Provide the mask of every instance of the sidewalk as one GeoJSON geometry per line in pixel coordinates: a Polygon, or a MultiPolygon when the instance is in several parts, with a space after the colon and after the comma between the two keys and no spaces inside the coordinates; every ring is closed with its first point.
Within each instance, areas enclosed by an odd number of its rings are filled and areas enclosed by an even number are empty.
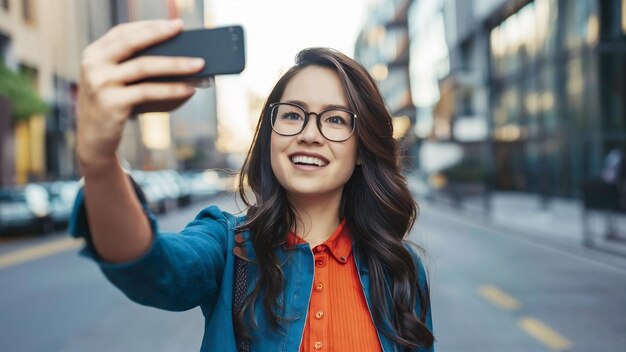
{"type": "Polygon", "coordinates": [[[577,200],[554,198],[544,202],[539,195],[509,192],[494,192],[488,202],[483,196],[466,197],[460,201],[451,198],[444,194],[434,194],[427,200],[417,195],[418,201],[466,216],[487,226],[494,226],[504,229],[509,229],[542,240],[581,248],[591,248],[611,253],[626,258],[626,217],[623,213],[612,217],[614,231],[618,235],[612,238],[607,238],[607,214],[599,212],[585,213],[582,203],[577,200]],[[589,230],[585,238],[585,226],[589,230]]]}

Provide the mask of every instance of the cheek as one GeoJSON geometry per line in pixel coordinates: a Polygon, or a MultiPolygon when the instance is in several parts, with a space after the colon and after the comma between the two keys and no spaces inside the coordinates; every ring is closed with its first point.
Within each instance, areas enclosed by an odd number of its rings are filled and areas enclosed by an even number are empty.
{"type": "Polygon", "coordinates": [[[353,166],[357,164],[359,160],[358,155],[358,145],[356,141],[357,140],[351,139],[349,140],[350,144],[346,144],[346,149],[345,153],[350,156],[350,162],[353,166]]]}
{"type": "Polygon", "coordinates": [[[282,170],[280,162],[280,155],[283,150],[285,150],[287,144],[280,136],[276,136],[273,132],[270,141],[270,164],[274,175],[280,179],[280,175],[282,174],[281,170],[282,170]]]}
{"type": "Polygon", "coordinates": [[[344,157],[345,162],[344,166],[345,174],[341,176],[343,176],[347,181],[351,176],[357,164],[358,159],[357,152],[357,147],[356,143],[351,143],[350,145],[346,145],[346,149],[341,152],[346,156],[344,157]]]}
{"type": "Polygon", "coordinates": [[[272,170],[273,171],[275,175],[277,170],[278,151],[278,147],[276,146],[275,139],[271,137],[270,150],[270,162],[272,170]]]}

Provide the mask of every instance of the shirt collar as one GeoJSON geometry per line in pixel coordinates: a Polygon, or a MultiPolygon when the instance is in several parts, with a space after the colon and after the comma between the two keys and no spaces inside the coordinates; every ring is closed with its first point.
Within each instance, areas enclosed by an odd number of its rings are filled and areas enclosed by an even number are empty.
{"type": "MultiPolygon", "coordinates": [[[[346,263],[352,250],[352,237],[348,227],[344,218],[330,237],[323,243],[318,246],[326,246],[333,257],[340,263],[346,263]]],[[[287,237],[287,242],[289,246],[307,243],[304,239],[290,231],[287,237]]],[[[315,252],[315,248],[313,248],[314,254],[315,252]]]]}

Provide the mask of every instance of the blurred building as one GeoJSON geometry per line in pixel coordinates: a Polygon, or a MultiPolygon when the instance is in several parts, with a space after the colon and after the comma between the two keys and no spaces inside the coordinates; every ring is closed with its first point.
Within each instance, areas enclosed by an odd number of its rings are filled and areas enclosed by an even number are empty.
{"type": "MultiPolygon", "coordinates": [[[[410,92],[414,109],[412,132],[418,139],[420,168],[431,174],[456,166],[454,175],[460,180],[481,184],[485,190],[508,191],[539,195],[546,200],[552,197],[581,198],[584,181],[599,174],[604,156],[613,148],[626,148],[626,0],[587,0],[583,1],[549,0],[408,0],[398,7],[398,1],[386,0],[371,15],[363,33],[373,33],[371,23],[379,23],[387,7],[406,9],[406,25],[409,40],[408,71],[395,87],[410,92]]],[[[362,55],[358,57],[374,75],[375,63],[388,63],[384,56],[362,55]]],[[[368,36],[363,34],[356,46],[364,47],[368,36]]],[[[376,45],[382,51],[385,47],[380,40],[376,45]]]]}
{"type": "MultiPolygon", "coordinates": [[[[23,122],[11,121],[5,100],[0,104],[0,130],[2,141],[0,151],[0,184],[22,183],[32,180],[52,179],[77,176],[79,171],[74,157],[77,85],[82,50],[116,24],[133,20],[182,17],[188,28],[204,27],[204,0],[68,0],[60,1],[38,0],[2,0],[0,4],[0,56],[9,68],[27,73],[35,90],[51,107],[48,116],[34,116],[23,122]]],[[[119,154],[135,168],[162,168],[207,167],[220,158],[214,147],[217,129],[215,87],[200,91],[180,110],[151,119],[146,116],[128,124],[119,154]],[[142,121],[152,120],[147,127],[142,128],[142,121]],[[162,137],[157,142],[150,138],[154,135],[162,137]],[[155,134],[155,128],[161,129],[155,134]]]]}
{"type": "Polygon", "coordinates": [[[415,107],[411,99],[411,88],[409,82],[409,38],[407,16],[407,10],[411,0],[390,0],[378,3],[369,9],[367,20],[357,39],[354,52],[355,59],[361,63],[371,74],[376,81],[386,102],[389,111],[393,117],[394,135],[404,147],[404,154],[411,154],[411,148],[415,145],[416,139],[414,133],[409,133],[415,121],[415,107]]]}
{"type": "MultiPolygon", "coordinates": [[[[603,157],[612,147],[626,148],[626,92],[624,88],[626,77],[624,49],[626,45],[626,30],[623,25],[625,2],[621,0],[605,1],[573,1],[537,0],[533,1],[493,1],[490,8],[484,1],[450,1],[445,4],[457,11],[464,7],[463,15],[451,20],[448,26],[451,63],[454,68],[448,78],[454,80],[464,76],[456,72],[478,72],[479,80],[454,90],[460,97],[450,105],[453,112],[452,126],[464,120],[463,111],[476,111],[485,116],[489,131],[481,158],[482,163],[492,176],[493,189],[535,193],[547,197],[557,196],[562,197],[581,198],[584,180],[599,174],[603,157]],[[488,61],[489,67],[480,63],[488,61]]],[[[467,149],[466,157],[477,158],[477,153],[467,149]]]]}
{"type": "Polygon", "coordinates": [[[0,3],[0,52],[2,59],[10,69],[28,74],[34,89],[52,107],[49,116],[33,116],[26,121],[12,121],[9,115],[2,115],[2,142],[4,151],[2,157],[2,183],[23,183],[31,179],[45,179],[51,174],[61,177],[75,175],[75,165],[71,145],[73,141],[74,111],[74,104],[76,93],[76,79],[78,75],[80,43],[86,40],[76,37],[83,33],[79,21],[81,10],[80,1],[55,2],[43,0],[5,0],[0,3]]]}
{"type": "Polygon", "coordinates": [[[626,1],[554,1],[542,0],[507,8],[503,6],[486,20],[492,24],[489,37],[491,66],[490,83],[492,89],[490,102],[495,158],[496,188],[533,192],[551,196],[582,197],[583,181],[599,174],[603,157],[614,147],[626,148],[626,10],[626,1]],[[529,27],[532,31],[520,31],[529,27]]]}

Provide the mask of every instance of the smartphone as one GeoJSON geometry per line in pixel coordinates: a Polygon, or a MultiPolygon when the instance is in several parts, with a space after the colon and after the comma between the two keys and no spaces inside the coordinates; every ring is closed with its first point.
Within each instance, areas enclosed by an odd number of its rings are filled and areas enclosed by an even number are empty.
{"type": "Polygon", "coordinates": [[[185,82],[197,87],[207,87],[213,84],[213,75],[236,74],[242,72],[245,67],[245,49],[244,32],[241,26],[235,25],[224,27],[205,29],[200,29],[184,31],[175,37],[140,51],[134,57],[149,55],[150,56],[176,56],[199,57],[204,59],[205,63],[203,70],[193,75],[171,76],[150,78],[145,81],[174,82],[185,82]]]}

